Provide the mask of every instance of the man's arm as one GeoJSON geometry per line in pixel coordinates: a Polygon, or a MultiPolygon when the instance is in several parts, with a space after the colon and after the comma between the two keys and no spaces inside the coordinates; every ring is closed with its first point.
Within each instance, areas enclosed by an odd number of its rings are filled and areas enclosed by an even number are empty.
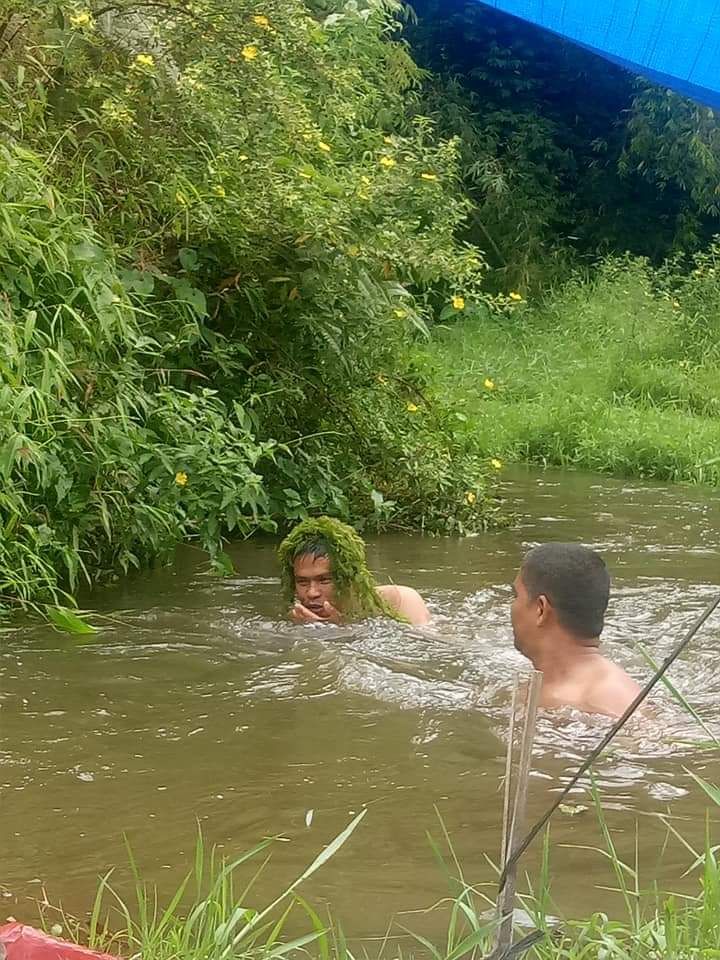
{"type": "Polygon", "coordinates": [[[386,602],[413,625],[424,625],[430,623],[430,614],[424,600],[416,590],[407,586],[386,585],[376,588],[386,602]]]}

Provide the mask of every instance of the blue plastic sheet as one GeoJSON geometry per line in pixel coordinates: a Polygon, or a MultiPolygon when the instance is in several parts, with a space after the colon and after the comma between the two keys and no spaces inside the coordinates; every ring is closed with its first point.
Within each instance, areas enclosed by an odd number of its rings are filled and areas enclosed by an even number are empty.
{"type": "Polygon", "coordinates": [[[579,44],[633,72],[709,106],[720,109],[720,0],[484,0],[488,5],[538,25],[579,44]]]}

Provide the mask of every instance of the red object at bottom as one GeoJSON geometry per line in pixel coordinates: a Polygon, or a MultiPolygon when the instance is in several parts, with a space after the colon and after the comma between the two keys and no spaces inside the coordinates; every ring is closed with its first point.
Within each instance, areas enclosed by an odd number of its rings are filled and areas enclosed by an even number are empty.
{"type": "Polygon", "coordinates": [[[118,958],[54,938],[32,927],[16,922],[12,922],[0,927],[0,959],[4,955],[7,960],[118,960],[118,958]]]}

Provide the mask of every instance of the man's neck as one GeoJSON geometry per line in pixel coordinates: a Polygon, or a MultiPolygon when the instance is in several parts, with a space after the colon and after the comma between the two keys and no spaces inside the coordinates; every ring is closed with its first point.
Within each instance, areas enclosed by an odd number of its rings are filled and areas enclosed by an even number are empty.
{"type": "Polygon", "coordinates": [[[593,659],[602,657],[597,646],[593,645],[588,645],[565,633],[559,633],[549,638],[543,649],[537,651],[530,658],[535,669],[543,673],[546,682],[560,681],[571,675],[580,667],[590,663],[593,659]]]}

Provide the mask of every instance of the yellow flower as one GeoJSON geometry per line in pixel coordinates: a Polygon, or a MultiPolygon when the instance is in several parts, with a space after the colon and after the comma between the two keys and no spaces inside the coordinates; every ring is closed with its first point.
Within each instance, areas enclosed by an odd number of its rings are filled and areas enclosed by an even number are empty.
{"type": "Polygon", "coordinates": [[[242,48],[241,53],[242,57],[247,61],[251,61],[257,58],[259,51],[257,46],[253,45],[246,45],[242,48]]]}
{"type": "Polygon", "coordinates": [[[360,247],[354,244],[348,247],[347,250],[348,255],[355,257],[359,256],[360,252],[360,247]]]}
{"type": "Polygon", "coordinates": [[[497,458],[493,458],[490,462],[492,467],[496,470],[502,470],[503,464],[501,460],[497,458]]]}
{"type": "Polygon", "coordinates": [[[430,181],[437,181],[438,179],[437,174],[424,172],[420,176],[422,180],[430,181]]]}
{"type": "Polygon", "coordinates": [[[381,165],[387,169],[393,168],[396,164],[396,160],[394,158],[387,156],[382,156],[379,161],[380,165],[381,165]]]}
{"type": "Polygon", "coordinates": [[[372,183],[371,182],[370,178],[364,175],[360,178],[362,183],[366,185],[370,185],[372,183]]]}
{"type": "Polygon", "coordinates": [[[322,141],[321,140],[318,144],[318,148],[322,151],[327,153],[331,152],[332,147],[326,143],[322,141]]]}
{"type": "Polygon", "coordinates": [[[221,197],[226,197],[226,192],[223,186],[219,184],[213,187],[213,192],[216,196],[221,197]]]}
{"type": "Polygon", "coordinates": [[[678,300],[674,299],[672,302],[672,304],[673,308],[678,309],[680,308],[680,304],[678,300]]]}
{"type": "Polygon", "coordinates": [[[476,501],[477,498],[475,493],[472,491],[468,491],[465,496],[465,499],[468,505],[473,505],[476,501]]]}
{"type": "Polygon", "coordinates": [[[486,389],[491,391],[495,389],[495,384],[493,380],[489,377],[484,380],[484,384],[483,384],[486,389]]]}
{"type": "Polygon", "coordinates": [[[452,296],[452,306],[454,309],[459,311],[464,309],[465,305],[465,301],[463,296],[458,295],[452,296]]]}
{"type": "Polygon", "coordinates": [[[240,154],[237,159],[242,162],[248,160],[249,158],[248,156],[244,154],[240,154]]]}
{"type": "Polygon", "coordinates": [[[140,67],[148,68],[152,68],[155,64],[154,57],[150,54],[138,54],[135,58],[135,64],[140,67]]]}
{"type": "Polygon", "coordinates": [[[84,27],[94,27],[94,21],[91,13],[87,10],[83,10],[74,15],[70,16],[70,24],[73,29],[78,29],[84,27]]]}
{"type": "Polygon", "coordinates": [[[521,294],[517,292],[510,292],[509,297],[512,301],[516,302],[520,302],[524,299],[523,298],[521,294]]]}
{"type": "Polygon", "coordinates": [[[179,205],[184,206],[188,204],[187,198],[183,192],[178,190],[175,195],[175,200],[179,205]]]}
{"type": "Polygon", "coordinates": [[[393,311],[395,317],[399,319],[403,319],[407,316],[407,312],[404,309],[398,308],[393,311]]]}
{"type": "Polygon", "coordinates": [[[407,411],[411,413],[415,413],[418,412],[419,408],[417,405],[411,402],[407,402],[406,407],[407,411]]]}
{"type": "Polygon", "coordinates": [[[252,22],[256,25],[264,29],[270,29],[270,23],[268,17],[264,15],[260,14],[252,16],[252,22]]]}
{"type": "Polygon", "coordinates": [[[178,471],[175,476],[175,482],[177,486],[183,487],[187,485],[188,481],[188,475],[182,471],[178,471]]]}
{"type": "Polygon", "coordinates": [[[383,139],[386,144],[392,145],[393,141],[392,137],[386,135],[383,139]]]}

